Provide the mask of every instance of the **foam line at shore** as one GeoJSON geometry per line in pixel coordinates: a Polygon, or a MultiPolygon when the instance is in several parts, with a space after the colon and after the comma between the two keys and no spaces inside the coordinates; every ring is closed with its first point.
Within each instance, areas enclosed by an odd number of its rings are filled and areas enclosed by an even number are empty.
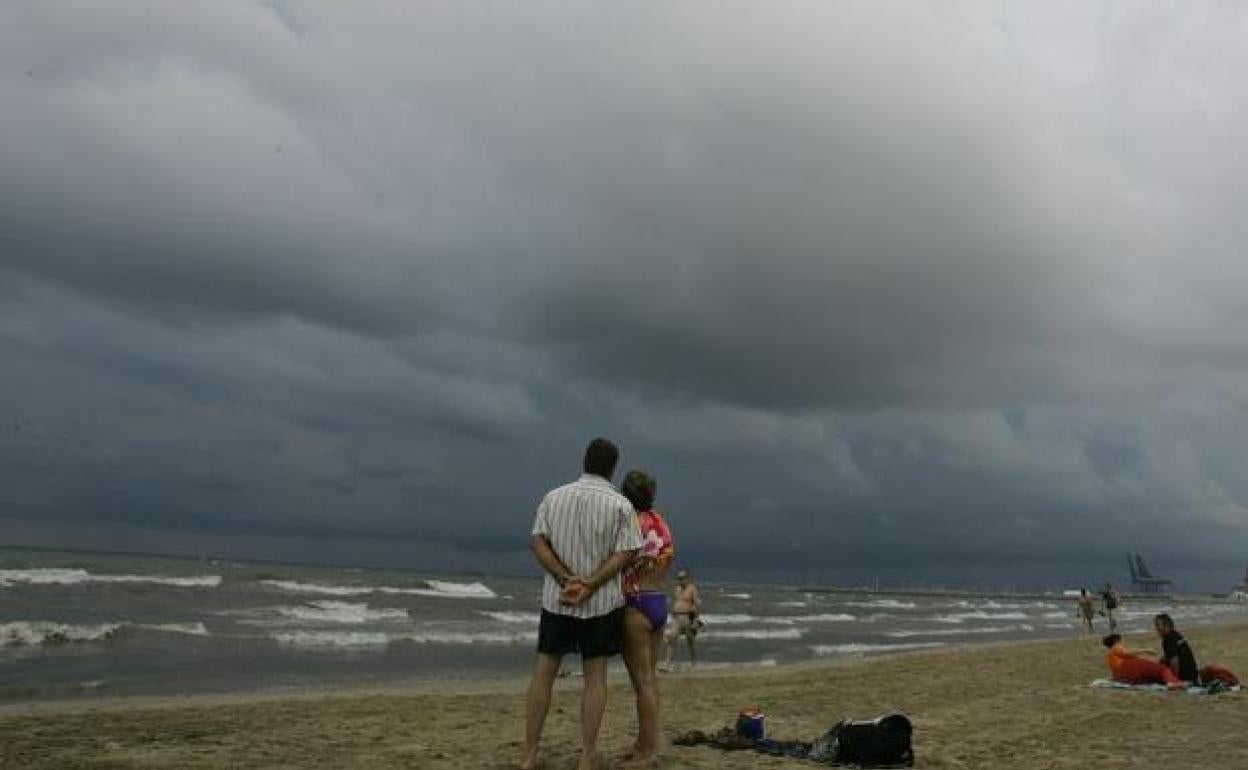
{"type": "Polygon", "coordinates": [[[457,583],[435,580],[423,581],[426,587],[360,586],[349,586],[314,583],[286,580],[261,580],[261,584],[290,593],[325,595],[332,596],[359,596],[374,593],[460,599],[497,599],[497,594],[487,586],[479,582],[467,583],[457,583]]]}
{"type": "Polygon", "coordinates": [[[163,585],[175,587],[217,587],[222,583],[222,577],[214,575],[192,576],[162,576],[158,575],[102,574],[92,573],[82,569],[38,568],[21,570],[0,570],[0,587],[6,587],[18,584],[41,585],[71,585],[89,583],[143,583],[163,585]]]}

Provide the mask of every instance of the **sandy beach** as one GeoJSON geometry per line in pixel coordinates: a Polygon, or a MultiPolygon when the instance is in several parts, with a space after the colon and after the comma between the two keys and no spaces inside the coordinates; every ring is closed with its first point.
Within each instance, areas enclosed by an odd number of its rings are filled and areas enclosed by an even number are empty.
{"type": "MultiPolygon", "coordinates": [[[[763,704],[771,737],[809,740],[843,716],[865,718],[890,709],[902,709],[915,721],[918,768],[1065,768],[1248,767],[1248,740],[1243,739],[1248,693],[1213,696],[1094,690],[1089,681],[1106,675],[1097,638],[968,647],[815,664],[673,673],[662,677],[664,730],[668,738],[690,729],[713,730],[732,720],[740,706],[763,704]]],[[[7,704],[0,712],[0,768],[29,770],[193,768],[211,769],[414,768],[440,770],[511,767],[517,756],[522,727],[523,681],[511,678],[480,682],[422,683],[369,692],[105,700],[70,704],[7,704]]],[[[578,679],[561,680],[547,728],[542,766],[555,770],[575,767],[578,679]]],[[[810,766],[803,761],[697,747],[666,747],[662,768],[770,768],[810,766]]],[[[1203,661],[1222,663],[1241,673],[1248,671],[1248,625],[1191,628],[1188,633],[1203,661]]],[[[632,705],[626,680],[614,678],[601,744],[603,767],[609,768],[631,739],[632,705]]],[[[1154,648],[1155,637],[1135,634],[1127,644],[1154,648]]]]}

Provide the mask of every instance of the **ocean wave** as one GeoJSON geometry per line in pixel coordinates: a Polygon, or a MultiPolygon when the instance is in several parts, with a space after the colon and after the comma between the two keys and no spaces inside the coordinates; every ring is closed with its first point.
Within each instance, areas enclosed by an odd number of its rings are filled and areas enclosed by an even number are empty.
{"type": "Polygon", "coordinates": [[[730,598],[744,600],[748,600],[752,598],[752,595],[748,593],[725,593],[721,595],[726,598],[730,598]]]}
{"type": "Polygon", "coordinates": [[[990,599],[980,600],[957,600],[945,603],[939,606],[951,608],[994,609],[1055,609],[1060,606],[1049,602],[1035,601],[1011,602],[1001,602],[990,599]]]}
{"type": "Polygon", "coordinates": [[[461,599],[490,599],[497,598],[497,594],[483,583],[456,583],[434,580],[425,580],[426,588],[405,588],[386,586],[347,586],[283,580],[261,580],[262,584],[292,593],[313,594],[337,596],[357,596],[375,593],[461,599]]]}
{"type": "Polygon", "coordinates": [[[946,643],[936,642],[919,643],[876,644],[864,643],[852,643],[829,645],[813,645],[810,649],[817,656],[828,656],[882,652],[892,652],[943,647],[946,643]]]}
{"type": "Polygon", "coordinates": [[[315,594],[339,596],[354,596],[372,593],[377,589],[369,587],[353,587],[300,582],[296,581],[266,579],[259,582],[264,585],[293,593],[315,594]]]}
{"type": "Polygon", "coordinates": [[[904,602],[892,599],[880,599],[878,600],[845,602],[846,605],[851,606],[869,608],[894,609],[914,609],[917,605],[912,602],[904,602]]]}
{"type": "Polygon", "coordinates": [[[854,615],[842,613],[824,614],[771,616],[760,616],[745,614],[706,614],[699,616],[709,625],[736,625],[757,624],[790,626],[794,625],[837,622],[850,622],[856,619],[854,615]]]}
{"type": "Polygon", "coordinates": [[[536,642],[537,632],[531,631],[509,633],[493,632],[456,632],[435,630],[404,632],[350,631],[301,631],[274,633],[271,638],[284,645],[303,648],[328,650],[381,648],[395,643],[438,644],[466,645],[473,644],[521,644],[536,642]]]}
{"type": "Polygon", "coordinates": [[[997,634],[1024,631],[1033,631],[1035,627],[1025,624],[1005,626],[947,629],[915,630],[904,630],[887,632],[883,635],[893,638],[901,638],[935,636],[955,636],[981,634],[997,634]]]}
{"type": "Polygon", "coordinates": [[[537,613],[508,611],[482,611],[481,614],[499,622],[510,624],[536,625],[539,621],[540,617],[537,613]]]}
{"type": "Polygon", "coordinates": [[[210,632],[202,622],[194,622],[192,623],[141,624],[136,627],[159,632],[182,634],[197,636],[209,636],[210,632]]]}
{"type": "Polygon", "coordinates": [[[420,595],[432,595],[467,598],[479,598],[488,599],[497,598],[497,594],[492,590],[480,582],[466,583],[459,583],[435,580],[426,580],[426,584],[433,593],[424,592],[420,595]]]}
{"type": "Polygon", "coordinates": [[[274,609],[277,614],[293,619],[316,622],[359,624],[373,622],[395,620],[405,620],[409,617],[406,610],[394,608],[371,608],[366,604],[359,604],[330,600],[318,600],[303,605],[278,607],[274,609]]]}
{"type": "Polygon", "coordinates": [[[805,630],[794,628],[786,629],[751,629],[729,630],[722,631],[718,630],[705,630],[704,634],[708,637],[716,639],[763,640],[794,640],[801,639],[805,634],[805,630]]]}
{"type": "Polygon", "coordinates": [[[22,570],[0,570],[0,587],[5,587],[20,583],[35,585],[70,585],[86,583],[140,583],[155,584],[179,587],[217,587],[222,583],[222,577],[213,575],[179,577],[175,576],[114,574],[95,574],[82,569],[48,568],[37,568],[22,570]]]}
{"type": "Polygon", "coordinates": [[[104,641],[111,639],[122,626],[118,623],[109,623],[82,625],[68,624],[45,621],[15,621],[0,624],[0,646],[14,646],[104,641]]]}
{"type": "Polygon", "coordinates": [[[122,622],[115,622],[91,624],[73,624],[50,621],[14,621],[0,624],[0,647],[50,645],[85,642],[103,642],[113,640],[126,629],[139,629],[149,631],[209,637],[210,633],[202,622],[184,623],[149,624],[122,622]]]}
{"type": "Polygon", "coordinates": [[[803,608],[808,606],[808,603],[804,601],[783,601],[779,602],[776,602],[776,606],[783,607],[803,608]]]}
{"type": "Polygon", "coordinates": [[[991,613],[980,610],[975,611],[940,615],[929,618],[934,622],[959,624],[969,620],[1026,620],[1028,616],[1021,612],[1005,612],[991,613]]]}
{"type": "Polygon", "coordinates": [[[753,623],[766,622],[766,618],[761,618],[757,616],[745,614],[704,614],[699,616],[704,622],[710,625],[741,625],[753,623]]]}

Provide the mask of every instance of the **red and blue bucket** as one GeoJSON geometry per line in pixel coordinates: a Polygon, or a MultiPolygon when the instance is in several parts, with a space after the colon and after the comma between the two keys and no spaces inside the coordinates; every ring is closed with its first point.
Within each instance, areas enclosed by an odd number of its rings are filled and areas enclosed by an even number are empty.
{"type": "Polygon", "coordinates": [[[738,717],[736,728],[737,734],[754,740],[763,740],[765,736],[764,715],[759,708],[748,708],[741,711],[738,717]]]}

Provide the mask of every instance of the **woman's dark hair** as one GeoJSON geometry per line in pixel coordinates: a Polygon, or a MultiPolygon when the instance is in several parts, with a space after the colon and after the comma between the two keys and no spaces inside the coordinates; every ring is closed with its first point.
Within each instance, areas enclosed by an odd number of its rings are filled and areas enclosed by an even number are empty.
{"type": "Polygon", "coordinates": [[[619,455],[618,449],[610,440],[603,438],[596,438],[586,447],[583,463],[583,471],[588,474],[592,474],[608,479],[612,478],[619,455]]]}
{"type": "Polygon", "coordinates": [[[1174,622],[1172,617],[1167,613],[1160,613],[1154,616],[1154,622],[1163,624],[1166,628],[1174,629],[1174,622]]]}
{"type": "Polygon", "coordinates": [[[1102,640],[1102,644],[1107,648],[1111,648],[1115,645],[1120,642],[1122,638],[1120,634],[1115,633],[1105,636],[1102,640]]]}
{"type": "Polygon", "coordinates": [[[654,478],[639,470],[631,470],[626,475],[621,486],[621,492],[632,504],[637,511],[649,510],[653,505],[657,489],[657,483],[654,478]]]}

